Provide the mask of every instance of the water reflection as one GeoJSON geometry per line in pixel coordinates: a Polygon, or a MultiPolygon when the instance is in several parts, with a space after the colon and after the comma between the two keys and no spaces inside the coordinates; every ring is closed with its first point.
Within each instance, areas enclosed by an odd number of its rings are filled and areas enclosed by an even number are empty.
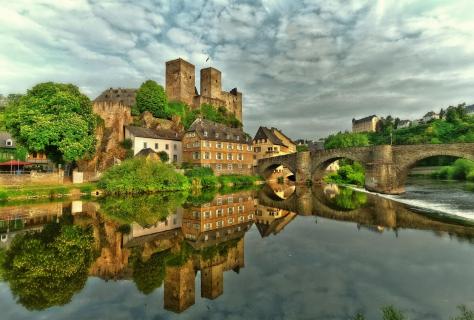
{"type": "Polygon", "coordinates": [[[404,205],[379,197],[332,185],[312,189],[276,184],[266,186],[259,190],[241,191],[225,194],[203,194],[195,195],[167,194],[130,198],[109,198],[99,201],[76,201],[0,208],[0,249],[5,257],[4,270],[0,273],[7,282],[18,303],[31,310],[39,310],[69,303],[75,294],[83,289],[88,275],[114,281],[132,280],[139,292],[148,295],[163,286],[163,306],[167,310],[179,313],[191,307],[196,302],[196,276],[200,276],[200,297],[213,300],[224,294],[224,273],[233,271],[237,273],[245,267],[244,238],[254,223],[262,238],[281,233],[299,215],[309,215],[354,223],[355,228],[380,233],[390,231],[397,235],[401,229],[413,229],[432,230],[437,236],[448,235],[472,242],[474,227],[458,220],[415,211],[404,205]],[[39,231],[32,234],[28,231],[39,231]]]}

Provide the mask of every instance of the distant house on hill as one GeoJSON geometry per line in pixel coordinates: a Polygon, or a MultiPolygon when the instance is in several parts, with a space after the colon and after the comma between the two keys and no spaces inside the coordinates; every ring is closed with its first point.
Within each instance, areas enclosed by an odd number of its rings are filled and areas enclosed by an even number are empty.
{"type": "Polygon", "coordinates": [[[397,126],[397,129],[409,128],[411,126],[412,122],[411,120],[400,120],[397,126]]]}
{"type": "Polygon", "coordinates": [[[381,119],[379,118],[375,115],[372,115],[367,117],[359,119],[352,119],[352,133],[371,132],[376,132],[378,128],[379,123],[381,119]]]}
{"type": "Polygon", "coordinates": [[[470,115],[474,115],[474,103],[473,105],[467,106],[465,107],[466,113],[466,114],[470,115]]]}
{"type": "Polygon", "coordinates": [[[422,121],[422,122],[426,123],[432,121],[432,120],[436,120],[440,119],[440,115],[439,114],[432,111],[429,112],[423,116],[422,121]]]}
{"type": "Polygon", "coordinates": [[[132,146],[133,154],[135,155],[139,154],[145,156],[149,156],[150,150],[157,153],[163,151],[167,153],[170,161],[177,163],[182,163],[182,135],[172,130],[160,129],[152,129],[134,126],[125,126],[125,139],[130,139],[132,142],[132,146]]]}

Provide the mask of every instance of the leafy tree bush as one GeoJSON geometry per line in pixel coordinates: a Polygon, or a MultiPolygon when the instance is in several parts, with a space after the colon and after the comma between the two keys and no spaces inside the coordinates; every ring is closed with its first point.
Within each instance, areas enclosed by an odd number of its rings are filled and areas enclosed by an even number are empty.
{"type": "Polygon", "coordinates": [[[158,155],[159,157],[161,162],[166,163],[169,161],[169,157],[168,153],[164,151],[160,151],[159,153],[158,151],[158,155]]]}
{"type": "Polygon", "coordinates": [[[217,188],[219,182],[212,169],[203,167],[196,167],[191,169],[186,170],[185,175],[192,182],[196,185],[196,184],[200,185],[203,189],[212,189],[217,188]]]}
{"type": "Polygon", "coordinates": [[[101,202],[101,207],[100,211],[108,217],[117,222],[123,225],[126,224],[137,223],[143,227],[149,227],[165,219],[171,214],[176,213],[176,209],[183,204],[188,194],[181,192],[164,192],[151,195],[147,195],[123,197],[106,197],[101,202]]]}
{"type": "Polygon", "coordinates": [[[154,117],[161,118],[168,118],[169,114],[167,111],[167,105],[168,105],[166,92],[162,86],[152,80],[146,80],[140,87],[137,92],[136,97],[136,106],[137,110],[141,113],[148,111],[152,113],[154,117]]]}
{"type": "Polygon", "coordinates": [[[297,145],[296,148],[297,152],[302,152],[310,150],[308,149],[308,145],[297,145]]]}
{"type": "Polygon", "coordinates": [[[325,149],[345,148],[352,147],[362,147],[369,146],[369,141],[368,134],[364,133],[347,133],[349,132],[342,133],[340,132],[334,135],[330,135],[325,141],[325,149]]]}
{"type": "Polygon", "coordinates": [[[361,164],[357,162],[353,162],[352,164],[345,164],[341,165],[337,172],[330,174],[324,178],[325,182],[340,184],[351,184],[361,186],[365,186],[365,169],[361,164]]]}
{"type": "Polygon", "coordinates": [[[133,280],[139,291],[147,295],[153,292],[157,288],[161,287],[165,277],[165,266],[166,260],[170,254],[169,250],[164,252],[154,253],[149,259],[145,261],[140,257],[135,257],[133,264],[133,280]]]}
{"type": "Polygon", "coordinates": [[[150,193],[162,191],[176,191],[189,189],[189,183],[186,177],[176,172],[172,165],[163,163],[156,161],[138,158],[124,160],[120,165],[112,167],[105,172],[98,183],[98,187],[111,194],[137,194],[150,193]]]}
{"type": "Polygon", "coordinates": [[[10,248],[7,252],[4,263],[5,273],[5,279],[9,282],[12,293],[17,298],[18,302],[30,310],[42,310],[50,307],[69,303],[73,295],[84,287],[87,279],[89,269],[94,257],[93,245],[94,241],[91,230],[68,224],[50,223],[40,232],[22,234],[15,237],[10,248]]]}
{"type": "Polygon", "coordinates": [[[8,105],[5,115],[5,122],[8,129],[20,144],[25,146],[28,150],[45,152],[51,159],[57,162],[70,162],[78,160],[95,152],[95,133],[96,119],[92,111],[92,104],[88,97],[82,94],[77,87],[71,84],[65,84],[49,82],[36,85],[23,96],[8,105]]]}
{"type": "Polygon", "coordinates": [[[433,177],[440,179],[444,179],[465,180],[474,182],[474,161],[463,159],[457,159],[452,166],[446,166],[441,169],[433,174],[433,177]]]}

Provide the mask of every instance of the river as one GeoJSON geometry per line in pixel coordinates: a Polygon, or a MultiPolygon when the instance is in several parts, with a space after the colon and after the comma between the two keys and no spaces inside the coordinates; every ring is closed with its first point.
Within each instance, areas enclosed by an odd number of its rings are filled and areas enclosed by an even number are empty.
{"type": "Polygon", "coordinates": [[[410,319],[448,319],[458,314],[456,307],[462,305],[474,310],[474,223],[453,216],[451,212],[441,213],[445,207],[468,216],[474,207],[471,196],[461,184],[449,184],[411,179],[405,195],[392,199],[331,185],[311,189],[280,185],[266,186],[259,190],[232,191],[225,194],[182,195],[176,194],[131,198],[115,198],[39,203],[0,207],[0,256],[5,262],[0,274],[0,307],[1,319],[351,319],[359,312],[368,319],[381,319],[381,307],[391,305],[400,310],[410,319]],[[40,232],[26,237],[31,229],[40,232]]]}

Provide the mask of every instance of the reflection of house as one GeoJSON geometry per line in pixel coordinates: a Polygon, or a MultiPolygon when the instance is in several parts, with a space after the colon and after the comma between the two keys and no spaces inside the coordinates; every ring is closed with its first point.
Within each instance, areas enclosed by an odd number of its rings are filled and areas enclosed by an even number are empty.
{"type": "Polygon", "coordinates": [[[376,115],[372,115],[367,117],[359,119],[352,119],[352,132],[354,133],[369,132],[376,132],[379,124],[380,120],[376,115]]]}
{"type": "Polygon", "coordinates": [[[252,146],[249,138],[242,129],[232,128],[208,120],[200,119],[194,121],[184,136],[183,141],[183,161],[193,165],[212,168],[217,175],[224,174],[250,174],[252,171],[252,146]]]}
{"type": "Polygon", "coordinates": [[[138,154],[141,150],[147,149],[151,149],[155,152],[159,152],[163,151],[167,153],[171,162],[181,163],[182,159],[182,149],[181,136],[179,133],[172,130],[164,129],[154,129],[132,126],[125,126],[125,139],[130,139],[132,142],[132,148],[134,155],[138,154]]]}
{"type": "Polygon", "coordinates": [[[259,128],[253,140],[254,153],[255,165],[257,160],[271,157],[288,154],[296,152],[296,144],[279,130],[275,128],[259,127],[259,128]]]}
{"type": "Polygon", "coordinates": [[[214,230],[218,231],[227,227],[239,225],[253,220],[254,216],[255,206],[250,192],[242,192],[226,195],[219,195],[212,201],[201,206],[188,208],[184,211],[182,227],[185,238],[191,240],[198,240],[199,236],[204,232],[214,230]]]}
{"type": "Polygon", "coordinates": [[[289,223],[296,217],[296,213],[289,211],[277,208],[267,207],[262,205],[258,205],[255,215],[255,223],[259,232],[262,237],[266,237],[272,234],[276,235],[289,223]]]}

